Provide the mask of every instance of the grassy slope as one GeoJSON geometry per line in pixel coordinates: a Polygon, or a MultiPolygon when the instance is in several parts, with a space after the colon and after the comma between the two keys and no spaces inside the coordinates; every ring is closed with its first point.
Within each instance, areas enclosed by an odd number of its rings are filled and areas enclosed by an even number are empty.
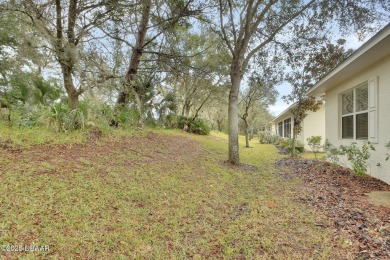
{"type": "Polygon", "coordinates": [[[104,138],[96,145],[72,145],[38,146],[18,152],[0,151],[0,245],[20,244],[50,245],[50,252],[30,253],[6,253],[11,258],[24,257],[28,259],[52,257],[96,258],[142,258],[147,257],[158,259],[191,257],[198,258],[232,258],[244,256],[248,259],[255,258],[301,259],[306,258],[331,258],[333,253],[326,243],[330,238],[330,231],[314,225],[318,220],[304,205],[294,200],[297,183],[283,181],[274,175],[273,161],[279,157],[272,145],[262,145],[252,142],[253,148],[241,150],[241,162],[258,166],[258,171],[237,170],[218,164],[227,156],[226,136],[220,134],[204,137],[163,130],[152,133],[134,133],[114,139],[104,138]]]}

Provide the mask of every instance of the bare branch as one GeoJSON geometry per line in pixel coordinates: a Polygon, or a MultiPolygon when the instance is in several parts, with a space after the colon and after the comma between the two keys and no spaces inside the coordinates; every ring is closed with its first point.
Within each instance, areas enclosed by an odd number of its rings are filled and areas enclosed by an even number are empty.
{"type": "Polygon", "coordinates": [[[263,47],[274,39],[275,35],[281,31],[285,26],[291,22],[297,17],[310,7],[315,1],[316,0],[312,0],[294,14],[288,19],[281,24],[274,30],[272,34],[268,36],[268,38],[250,51],[244,61],[243,66],[245,69],[248,64],[250,60],[254,55],[257,52],[263,47]]]}
{"type": "Polygon", "coordinates": [[[228,38],[224,27],[223,20],[223,9],[222,0],[219,0],[220,6],[219,5],[219,10],[220,26],[222,34],[222,38],[226,44],[232,55],[234,56],[234,50],[232,44],[230,42],[229,38],[228,38]]]}

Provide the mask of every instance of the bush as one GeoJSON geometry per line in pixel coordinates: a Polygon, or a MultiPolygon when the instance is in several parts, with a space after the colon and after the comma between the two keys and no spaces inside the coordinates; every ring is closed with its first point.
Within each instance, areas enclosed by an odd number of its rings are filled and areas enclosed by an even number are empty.
{"type": "Polygon", "coordinates": [[[290,139],[280,139],[279,142],[279,146],[283,147],[281,148],[285,148],[289,146],[290,146],[290,139]]]}
{"type": "Polygon", "coordinates": [[[266,143],[266,141],[267,133],[264,131],[259,131],[258,134],[259,142],[262,143],[266,143]]]}
{"type": "Polygon", "coordinates": [[[367,172],[367,165],[366,161],[369,159],[370,155],[369,149],[370,150],[376,151],[374,147],[369,141],[365,141],[362,146],[361,149],[356,145],[356,142],[352,142],[350,146],[345,146],[341,145],[339,154],[342,155],[346,155],[349,161],[352,163],[354,172],[359,174],[363,174],[367,172]]]}
{"type": "Polygon", "coordinates": [[[177,121],[177,127],[180,129],[185,129],[185,126],[188,126],[187,127],[186,131],[197,134],[204,135],[208,135],[210,132],[210,128],[205,121],[199,118],[196,118],[194,121],[193,119],[188,117],[180,116],[177,121]]]}
{"type": "Polygon", "coordinates": [[[339,153],[338,148],[334,146],[326,139],[324,147],[324,149],[326,153],[327,157],[332,163],[337,164],[339,161],[339,156],[338,158],[339,153]]]}
{"type": "Polygon", "coordinates": [[[62,103],[59,103],[49,107],[42,107],[41,121],[47,128],[51,128],[57,131],[61,132],[65,132],[69,130],[80,129],[84,129],[85,125],[85,116],[81,108],[71,110],[67,105],[62,103]]]}
{"type": "Polygon", "coordinates": [[[264,131],[259,131],[258,133],[259,141],[260,143],[265,144],[272,144],[279,145],[280,137],[281,136],[276,135],[272,135],[268,132],[264,131]]]}
{"type": "MultiPolygon", "coordinates": [[[[292,139],[280,139],[279,144],[280,146],[290,153],[291,153],[292,149],[292,139]]],[[[304,146],[300,141],[296,140],[295,143],[295,152],[299,154],[304,152],[304,146]]]]}
{"type": "Polygon", "coordinates": [[[375,151],[375,149],[371,142],[367,141],[364,142],[361,148],[357,146],[357,142],[353,142],[347,146],[341,145],[338,149],[331,144],[327,140],[325,144],[325,150],[327,153],[328,157],[332,162],[336,163],[339,161],[338,156],[343,155],[347,156],[347,158],[352,164],[353,171],[358,174],[363,174],[367,172],[367,161],[370,156],[370,150],[375,151]]]}
{"type": "Polygon", "coordinates": [[[177,116],[173,113],[169,113],[166,117],[165,123],[165,127],[170,128],[174,128],[178,126],[178,120],[177,116]]]}
{"type": "Polygon", "coordinates": [[[322,137],[320,136],[312,136],[306,139],[308,144],[308,145],[311,149],[314,154],[316,159],[317,159],[317,154],[321,148],[321,143],[322,137]]]}
{"type": "Polygon", "coordinates": [[[275,144],[276,144],[280,141],[281,137],[277,135],[274,135],[270,137],[270,143],[275,144]]]}
{"type": "Polygon", "coordinates": [[[38,125],[39,123],[40,110],[35,107],[29,107],[26,106],[22,107],[17,107],[14,111],[13,116],[15,125],[20,128],[31,128],[38,125]]]}

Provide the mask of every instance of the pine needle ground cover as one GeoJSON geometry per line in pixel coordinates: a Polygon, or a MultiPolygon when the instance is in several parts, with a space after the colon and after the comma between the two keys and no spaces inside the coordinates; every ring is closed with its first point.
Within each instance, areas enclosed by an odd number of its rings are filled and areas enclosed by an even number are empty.
{"type": "Polygon", "coordinates": [[[49,258],[114,259],[144,258],[163,259],[192,258],[196,259],[213,258],[263,259],[268,258],[287,259],[334,258],[337,249],[330,244],[331,230],[316,225],[317,221],[326,222],[310,208],[294,198],[299,192],[297,179],[283,180],[275,174],[274,161],[280,157],[274,147],[253,141],[252,148],[244,148],[244,138],[240,137],[241,161],[254,167],[239,169],[222,163],[227,153],[227,136],[214,133],[210,136],[198,136],[177,131],[155,130],[116,135],[87,142],[33,145],[16,149],[6,147],[0,150],[0,245],[27,245],[48,246],[49,250],[30,252],[0,252],[0,258],[23,259],[49,258]]]}

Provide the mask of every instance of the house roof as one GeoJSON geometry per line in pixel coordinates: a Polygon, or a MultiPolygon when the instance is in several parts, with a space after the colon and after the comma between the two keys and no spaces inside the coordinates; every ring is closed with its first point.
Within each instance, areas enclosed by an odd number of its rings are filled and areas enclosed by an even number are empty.
{"type": "Polygon", "coordinates": [[[296,104],[296,102],[292,104],[282,112],[273,119],[270,123],[273,123],[281,119],[282,118],[286,117],[287,115],[291,114],[290,109],[294,107],[296,104]]]}
{"type": "Polygon", "coordinates": [[[390,55],[390,23],[386,26],[371,38],[355,51],[345,60],[329,73],[326,75],[311,88],[307,93],[311,95],[323,93],[326,91],[363,70],[367,67],[387,56],[390,55]]]}

